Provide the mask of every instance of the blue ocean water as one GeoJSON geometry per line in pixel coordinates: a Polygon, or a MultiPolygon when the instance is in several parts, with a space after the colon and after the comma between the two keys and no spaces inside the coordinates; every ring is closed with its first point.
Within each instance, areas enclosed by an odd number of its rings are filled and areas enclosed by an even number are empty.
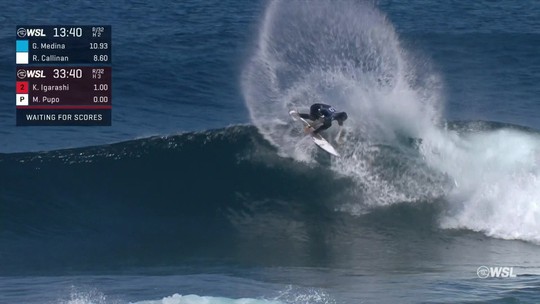
{"type": "MultiPolygon", "coordinates": [[[[536,303],[540,302],[540,88],[540,3],[533,1],[323,1],[213,1],[67,1],[56,0],[40,3],[28,1],[5,4],[0,15],[0,38],[3,43],[0,80],[0,185],[0,303],[536,303]],[[111,24],[113,27],[113,127],[15,127],[14,89],[15,28],[17,24],[111,24]],[[349,113],[340,159],[331,158],[305,140],[286,114],[290,107],[305,109],[313,101],[326,101],[349,113]],[[516,276],[480,278],[479,267],[509,267],[516,276]]],[[[324,136],[333,137],[334,127],[324,136]]]]}

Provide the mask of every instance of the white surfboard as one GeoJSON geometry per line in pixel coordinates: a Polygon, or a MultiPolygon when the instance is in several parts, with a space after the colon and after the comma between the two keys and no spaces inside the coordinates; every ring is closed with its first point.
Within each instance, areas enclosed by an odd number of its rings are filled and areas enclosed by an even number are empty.
{"type": "MultiPolygon", "coordinates": [[[[340,156],[340,155],[330,143],[326,140],[319,134],[313,134],[311,131],[309,134],[315,144],[325,151],[335,156],[340,156]]],[[[295,121],[299,120],[303,123],[305,127],[311,127],[311,124],[307,121],[299,116],[298,112],[294,110],[290,110],[289,114],[295,121]]]]}

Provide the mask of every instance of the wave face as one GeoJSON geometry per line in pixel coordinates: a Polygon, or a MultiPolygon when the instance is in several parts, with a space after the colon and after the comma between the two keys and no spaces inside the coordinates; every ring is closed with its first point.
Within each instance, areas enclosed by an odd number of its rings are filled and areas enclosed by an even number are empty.
{"type": "Polygon", "coordinates": [[[444,200],[446,211],[440,215],[440,225],[444,228],[461,228],[479,231],[495,237],[540,242],[540,178],[539,158],[540,144],[538,135],[506,127],[497,130],[465,124],[472,129],[464,133],[448,128],[442,118],[443,92],[440,78],[426,59],[415,56],[403,47],[389,20],[370,3],[356,1],[270,1],[261,24],[255,51],[245,66],[242,83],[243,93],[253,122],[261,134],[284,155],[309,163],[314,159],[315,149],[306,149],[307,139],[299,140],[299,131],[287,116],[288,109],[295,108],[306,111],[312,102],[326,102],[348,112],[346,143],[339,148],[342,158],[331,160],[331,169],[339,175],[351,178],[357,183],[350,191],[355,199],[341,209],[354,214],[366,213],[366,206],[371,208],[403,203],[444,200]]]}
{"type": "MultiPolygon", "coordinates": [[[[194,265],[226,260],[233,264],[333,266],[347,267],[351,264],[373,263],[372,252],[379,252],[381,266],[389,259],[398,259],[402,251],[387,248],[408,248],[412,244],[423,244],[415,254],[430,259],[432,252],[447,246],[446,239],[453,236],[439,228],[462,228],[481,231],[493,236],[536,241],[536,234],[535,179],[523,180],[536,174],[527,157],[527,152],[540,142],[537,133],[488,123],[462,123],[449,126],[449,132],[460,135],[455,139],[464,147],[448,150],[459,145],[432,147],[432,158],[421,163],[413,154],[429,154],[421,148],[398,149],[385,145],[374,146],[372,169],[383,175],[391,173],[401,179],[414,178],[415,183],[422,179],[410,173],[430,164],[456,177],[445,197],[398,203],[382,206],[364,200],[356,179],[336,173],[328,155],[320,150],[315,157],[315,164],[278,156],[277,151],[251,126],[238,126],[220,130],[144,139],[104,146],[45,152],[0,155],[0,247],[1,273],[107,270],[166,265],[194,265]],[[468,162],[466,167],[453,167],[451,159],[442,159],[446,154],[468,162]],[[500,193],[510,189],[515,196],[509,204],[509,197],[500,193]],[[522,145],[518,151],[509,154],[510,145],[522,145]],[[476,171],[490,164],[499,170],[476,171]],[[476,150],[476,159],[466,156],[476,150]],[[514,170],[514,175],[502,176],[514,170]]],[[[425,183],[431,188],[434,181],[426,178],[425,183]]]]}
{"type": "MultiPolygon", "coordinates": [[[[252,127],[239,126],[220,130],[144,139],[104,146],[38,153],[0,154],[0,255],[3,265],[0,271],[39,270],[43,268],[109,269],[113,265],[152,265],[182,261],[187,257],[211,257],[233,256],[237,251],[244,252],[236,244],[239,230],[247,234],[261,232],[260,239],[267,235],[270,243],[290,242],[290,238],[302,238],[302,233],[279,226],[296,216],[313,225],[331,209],[331,204],[340,200],[349,182],[334,176],[329,169],[295,164],[293,160],[278,157],[275,150],[252,127]]],[[[256,243],[246,242],[248,247],[256,243]]]]}

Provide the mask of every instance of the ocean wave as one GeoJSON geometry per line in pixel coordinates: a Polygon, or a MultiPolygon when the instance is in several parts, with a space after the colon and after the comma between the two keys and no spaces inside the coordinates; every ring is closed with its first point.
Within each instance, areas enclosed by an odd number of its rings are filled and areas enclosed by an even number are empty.
{"type": "Polygon", "coordinates": [[[0,186],[1,230],[0,258],[4,261],[2,271],[56,267],[98,267],[156,265],[163,263],[180,263],[186,259],[208,259],[226,257],[247,261],[276,262],[276,257],[285,263],[312,260],[318,254],[308,249],[320,242],[346,242],[347,238],[361,237],[365,229],[401,235],[402,231],[430,231],[437,235],[440,227],[481,231],[492,236],[535,241],[538,226],[535,191],[535,165],[525,156],[537,142],[537,133],[516,130],[511,126],[473,122],[457,124],[452,127],[460,131],[469,150],[482,149],[498,161],[489,161],[490,170],[482,171],[484,165],[483,154],[455,154],[462,160],[471,160],[460,167],[448,159],[435,165],[436,157],[452,154],[433,146],[433,158],[429,159],[415,141],[407,149],[381,145],[371,164],[386,182],[417,184],[421,179],[413,168],[425,166],[440,167],[444,179],[424,179],[425,189],[432,189],[435,183],[444,190],[437,196],[430,192],[416,195],[425,199],[403,199],[400,203],[381,205],[365,200],[361,181],[336,172],[328,155],[321,150],[315,164],[282,157],[252,126],[237,126],[219,130],[142,139],[110,145],[36,153],[5,154],[0,156],[0,169],[3,181],[0,186]],[[289,248],[284,256],[275,253],[280,248],[289,248]],[[472,173],[485,174],[485,179],[467,175],[472,173]],[[509,153],[516,147],[521,147],[519,154],[509,153]],[[478,138],[485,138],[473,145],[478,138]]]}

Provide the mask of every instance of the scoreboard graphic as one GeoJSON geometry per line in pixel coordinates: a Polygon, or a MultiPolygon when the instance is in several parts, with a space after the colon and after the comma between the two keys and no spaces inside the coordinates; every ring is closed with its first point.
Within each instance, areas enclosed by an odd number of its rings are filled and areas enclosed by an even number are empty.
{"type": "Polygon", "coordinates": [[[18,25],[16,31],[16,120],[16,126],[111,126],[112,96],[112,37],[111,26],[103,25],[77,26],[68,26],[64,25],[54,26],[18,25]]]}

